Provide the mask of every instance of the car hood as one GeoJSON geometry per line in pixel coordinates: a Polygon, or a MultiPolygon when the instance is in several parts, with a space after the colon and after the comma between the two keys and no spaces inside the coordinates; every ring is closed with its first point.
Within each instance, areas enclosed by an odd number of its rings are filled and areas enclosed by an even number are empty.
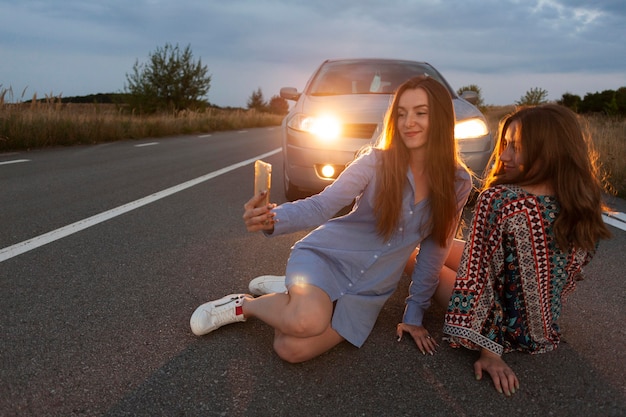
{"type": "Polygon", "coordinates": [[[475,106],[465,100],[458,98],[454,98],[453,101],[456,119],[457,121],[461,121],[466,119],[475,118],[479,118],[484,120],[484,116],[480,112],[475,106]]]}
{"type": "MultiPolygon", "coordinates": [[[[385,114],[393,99],[393,95],[381,94],[362,94],[356,95],[316,96],[304,96],[297,104],[292,111],[292,113],[301,113],[313,115],[331,114],[341,118],[344,123],[382,123],[385,114]]],[[[484,119],[483,115],[478,110],[475,106],[464,100],[459,98],[454,98],[453,103],[456,119],[458,121],[476,117],[484,119]]]]}
{"type": "Polygon", "coordinates": [[[378,123],[382,122],[384,115],[392,100],[392,95],[382,94],[363,94],[359,95],[317,96],[305,96],[292,111],[313,115],[332,114],[340,118],[346,123],[378,123]]]}

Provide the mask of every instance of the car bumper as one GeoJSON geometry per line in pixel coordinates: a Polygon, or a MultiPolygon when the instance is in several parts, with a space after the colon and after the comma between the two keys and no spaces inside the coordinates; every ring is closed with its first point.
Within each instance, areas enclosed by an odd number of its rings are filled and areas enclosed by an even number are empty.
{"type": "MultiPolygon", "coordinates": [[[[289,182],[300,190],[313,193],[319,192],[332,182],[355,157],[359,150],[368,145],[374,143],[375,138],[367,139],[342,138],[331,143],[324,142],[307,133],[299,132],[288,129],[284,137],[283,147],[285,170],[285,174],[289,182]],[[336,173],[332,178],[324,178],[319,171],[322,166],[327,164],[334,165],[336,173]]],[[[458,144],[462,159],[473,173],[481,177],[491,155],[492,143],[491,134],[483,137],[459,140],[458,144]]]]}
{"type": "Polygon", "coordinates": [[[321,191],[335,179],[355,157],[358,151],[369,144],[373,143],[373,139],[341,138],[330,143],[322,141],[307,133],[288,130],[283,145],[285,171],[288,181],[301,190],[314,193],[321,191]],[[331,178],[324,178],[319,171],[323,165],[332,165],[335,169],[335,175],[331,178]]]}

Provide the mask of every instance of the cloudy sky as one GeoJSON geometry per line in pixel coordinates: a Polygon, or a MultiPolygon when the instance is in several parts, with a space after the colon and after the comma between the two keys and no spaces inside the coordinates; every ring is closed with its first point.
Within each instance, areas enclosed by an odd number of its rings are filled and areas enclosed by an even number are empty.
{"type": "Polygon", "coordinates": [[[547,90],[549,99],[557,100],[566,92],[581,95],[626,86],[626,8],[622,0],[403,0],[0,0],[0,91],[10,89],[14,101],[49,95],[73,96],[122,91],[135,61],[146,62],[150,54],[167,43],[184,47],[190,45],[194,58],[207,66],[212,79],[208,100],[219,106],[245,106],[252,92],[260,87],[267,100],[284,86],[303,88],[311,73],[326,58],[359,57],[402,58],[429,62],[441,72],[455,89],[472,83],[480,86],[486,104],[512,104],[534,86],[547,90]]]}

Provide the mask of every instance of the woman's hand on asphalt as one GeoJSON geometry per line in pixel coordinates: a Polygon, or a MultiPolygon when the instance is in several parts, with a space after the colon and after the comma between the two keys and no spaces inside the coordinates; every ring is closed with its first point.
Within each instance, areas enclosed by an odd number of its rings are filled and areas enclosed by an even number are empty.
{"type": "Polygon", "coordinates": [[[519,382],[515,374],[509,366],[504,361],[499,355],[482,348],[480,357],[474,364],[475,375],[477,380],[481,380],[483,371],[489,373],[496,389],[500,393],[504,393],[507,397],[515,393],[519,388],[519,382]]]}
{"type": "Polygon", "coordinates": [[[424,355],[427,353],[432,355],[436,352],[438,345],[434,338],[432,338],[428,332],[423,326],[419,326],[402,323],[397,324],[397,333],[398,341],[401,341],[404,332],[409,333],[415,342],[418,348],[424,355]]]}

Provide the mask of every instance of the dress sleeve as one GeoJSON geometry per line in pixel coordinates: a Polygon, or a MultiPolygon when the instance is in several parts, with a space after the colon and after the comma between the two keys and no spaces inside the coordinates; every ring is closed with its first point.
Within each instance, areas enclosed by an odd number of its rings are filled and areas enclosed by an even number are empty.
{"type": "Polygon", "coordinates": [[[504,267],[504,256],[502,246],[501,215],[500,206],[502,201],[498,192],[488,188],[478,198],[468,240],[465,245],[459,268],[445,319],[444,332],[453,336],[453,340],[458,342],[469,348],[476,349],[483,347],[498,354],[502,353],[502,346],[496,342],[500,338],[492,333],[498,329],[484,329],[485,322],[491,322],[494,306],[494,288],[498,278],[504,267]],[[486,337],[486,333],[490,333],[490,337],[486,337]]]}
{"type": "Polygon", "coordinates": [[[439,279],[439,273],[449,252],[452,238],[447,242],[446,247],[442,247],[430,236],[421,242],[414,269],[412,276],[412,281],[409,288],[409,295],[406,300],[406,306],[403,318],[404,323],[418,326],[422,326],[423,318],[425,312],[430,305],[432,297],[436,290],[439,279]]]}
{"type": "MultiPolygon", "coordinates": [[[[431,299],[435,292],[439,282],[439,275],[445,261],[449,253],[454,234],[449,236],[445,247],[441,247],[437,241],[430,235],[421,242],[415,265],[409,290],[409,295],[406,300],[406,306],[403,318],[404,323],[420,326],[422,325],[424,313],[430,305],[431,299]]],[[[472,183],[469,175],[465,175],[457,182],[457,222],[459,220],[468,197],[471,190],[472,183]]]]}
{"type": "Polygon", "coordinates": [[[274,209],[276,222],[274,228],[274,232],[266,236],[282,235],[319,226],[327,221],[339,211],[353,202],[372,181],[375,175],[377,159],[377,150],[373,149],[358,158],[347,167],[334,182],[329,185],[320,193],[304,199],[282,204],[274,209]]]}

